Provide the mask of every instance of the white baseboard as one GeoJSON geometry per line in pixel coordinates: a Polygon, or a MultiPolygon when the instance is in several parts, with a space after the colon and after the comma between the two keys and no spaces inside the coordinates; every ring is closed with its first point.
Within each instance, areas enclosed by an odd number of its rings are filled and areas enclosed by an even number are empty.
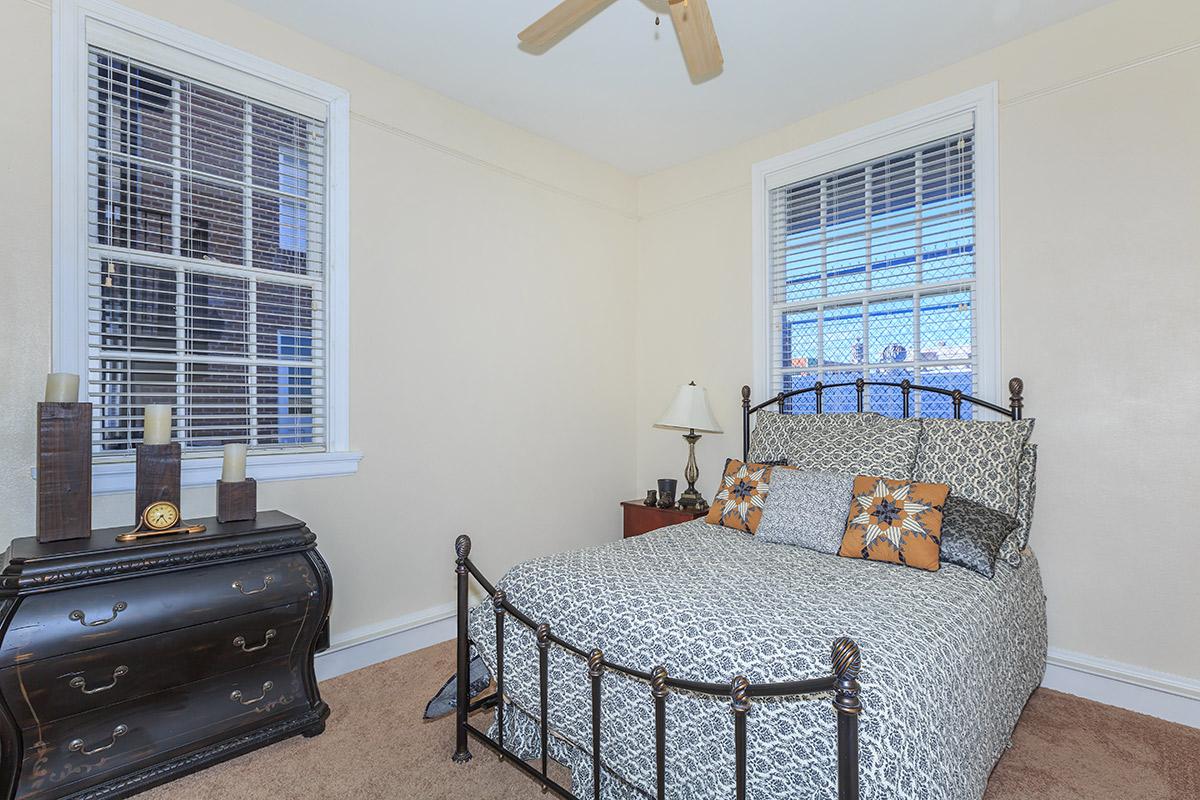
{"type": "Polygon", "coordinates": [[[1043,687],[1067,693],[1200,729],[1200,681],[1150,670],[1140,667],[1050,647],[1048,655],[1046,672],[1042,682],[1043,687]]]}
{"type": "MultiPolygon", "coordinates": [[[[1044,687],[1200,729],[1200,681],[1055,648],[1048,652],[1046,672],[1042,683],[1044,687]]],[[[396,618],[380,624],[358,628],[337,639],[329,650],[317,656],[316,671],[319,679],[324,680],[455,638],[455,603],[448,603],[396,618]]]]}
{"type": "Polygon", "coordinates": [[[406,615],[374,625],[354,629],[335,639],[330,648],[316,657],[315,667],[318,680],[325,680],[393,658],[456,637],[455,624],[456,605],[452,602],[406,615]]]}

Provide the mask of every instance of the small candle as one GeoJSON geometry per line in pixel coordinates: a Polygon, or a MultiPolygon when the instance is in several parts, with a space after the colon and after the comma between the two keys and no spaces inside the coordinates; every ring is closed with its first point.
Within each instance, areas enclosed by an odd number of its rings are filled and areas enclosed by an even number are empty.
{"type": "Polygon", "coordinates": [[[161,445],[171,443],[171,406],[165,405],[146,405],[145,410],[143,443],[149,445],[161,445]]]}
{"type": "Polygon", "coordinates": [[[222,483],[238,483],[246,481],[246,465],[247,445],[243,443],[224,444],[224,455],[222,477],[222,483]]]}
{"type": "Polygon", "coordinates": [[[70,403],[78,402],[80,377],[76,374],[68,373],[49,373],[47,377],[45,396],[45,402],[70,403]]]}

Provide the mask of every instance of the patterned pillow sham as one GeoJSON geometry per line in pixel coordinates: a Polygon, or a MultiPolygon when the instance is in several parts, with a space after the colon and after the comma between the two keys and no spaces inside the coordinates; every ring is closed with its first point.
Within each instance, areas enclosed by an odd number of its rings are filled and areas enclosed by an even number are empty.
{"type": "Polygon", "coordinates": [[[751,462],[764,463],[775,460],[787,460],[795,442],[809,435],[858,422],[870,422],[881,416],[872,412],[859,414],[784,414],[768,409],[763,409],[755,413],[754,427],[751,434],[749,454],[751,462]]]}
{"type": "Polygon", "coordinates": [[[758,463],[748,463],[733,459],[727,459],[720,487],[705,519],[707,523],[755,533],[758,527],[767,498],[772,470],[770,465],[758,463]]]}
{"type": "Polygon", "coordinates": [[[959,496],[951,495],[944,504],[941,540],[940,561],[968,568],[990,579],[994,574],[995,564],[1002,545],[1017,527],[1019,521],[1012,516],[959,496]]]}
{"type": "Polygon", "coordinates": [[[839,555],[846,557],[888,562],[931,571],[938,570],[943,506],[949,494],[949,487],[943,484],[893,480],[877,476],[858,475],[853,484],[853,498],[839,555]]]}
{"type": "Polygon", "coordinates": [[[815,414],[785,415],[764,410],[757,412],[758,419],[752,435],[750,453],[753,460],[785,457],[796,468],[814,471],[883,475],[899,479],[909,479],[912,475],[920,432],[920,421],[916,419],[899,420],[872,413],[856,414],[815,414]]]}
{"type": "Polygon", "coordinates": [[[920,440],[913,475],[915,481],[947,483],[954,493],[1008,514],[1015,514],[1018,506],[1018,468],[1024,446],[1033,430],[1034,420],[1006,421],[981,421],[923,418],[921,422],[920,440]]]}
{"type": "Polygon", "coordinates": [[[1016,514],[1018,525],[1016,532],[1019,549],[1023,549],[1028,546],[1036,494],[1036,473],[1038,449],[1036,444],[1026,444],[1023,449],[1018,469],[1018,506],[1016,514]]]}
{"type": "Polygon", "coordinates": [[[998,559],[1016,569],[1022,564],[1022,551],[1028,546],[1033,515],[1036,487],[1037,445],[1027,443],[1023,449],[1022,456],[1018,469],[1018,505],[1017,514],[1018,526],[1002,545],[998,559]]]}
{"type": "Polygon", "coordinates": [[[770,494],[757,529],[756,537],[765,541],[801,546],[819,552],[833,554],[838,552],[845,529],[845,522],[855,478],[854,474],[788,469],[774,470],[771,479],[770,494]]]}
{"type": "Polygon", "coordinates": [[[998,560],[1008,565],[1014,569],[1019,568],[1022,562],[1022,555],[1016,533],[1009,535],[1002,544],[998,556],[998,560]]]}

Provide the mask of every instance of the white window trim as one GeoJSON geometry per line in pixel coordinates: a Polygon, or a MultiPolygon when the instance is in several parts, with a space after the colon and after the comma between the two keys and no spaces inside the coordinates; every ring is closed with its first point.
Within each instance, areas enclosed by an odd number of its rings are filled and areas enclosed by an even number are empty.
{"type": "Polygon", "coordinates": [[[757,403],[771,396],[771,336],[772,322],[769,271],[769,193],[773,188],[879,157],[922,143],[906,137],[963,113],[973,113],[975,129],[975,183],[976,313],[978,384],[974,391],[980,399],[1003,405],[998,389],[1004,385],[1000,375],[1000,309],[997,115],[997,85],[993,83],[752,165],[753,317],[753,395],[757,403]]]}
{"type": "MultiPolygon", "coordinates": [[[[106,0],[55,0],[53,8],[53,246],[52,287],[53,293],[52,370],[87,375],[87,282],[83,265],[87,265],[87,225],[86,114],[82,106],[87,90],[86,26],[90,18],[247,74],[257,82],[267,81],[288,92],[304,95],[327,109],[327,156],[326,167],[328,343],[327,353],[328,437],[326,452],[250,455],[247,468],[258,481],[295,479],[353,474],[362,455],[349,447],[349,95],[347,91],[106,0]]],[[[93,466],[93,491],[100,495],[134,490],[134,466],[133,461],[98,463],[93,466]]],[[[183,486],[210,485],[220,476],[221,457],[185,458],[182,471],[183,486]]]]}

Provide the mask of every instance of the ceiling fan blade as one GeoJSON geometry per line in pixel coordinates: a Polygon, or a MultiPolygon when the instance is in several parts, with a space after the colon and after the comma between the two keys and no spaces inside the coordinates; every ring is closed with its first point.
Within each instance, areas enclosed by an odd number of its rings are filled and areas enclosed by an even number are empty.
{"type": "Polygon", "coordinates": [[[712,77],[720,72],[723,66],[723,57],[706,0],[670,0],[670,12],[687,67],[692,80],[697,83],[712,77]]]}
{"type": "Polygon", "coordinates": [[[546,14],[518,34],[518,39],[530,47],[537,49],[548,47],[583,22],[602,7],[612,2],[612,0],[564,0],[546,14]]]}

